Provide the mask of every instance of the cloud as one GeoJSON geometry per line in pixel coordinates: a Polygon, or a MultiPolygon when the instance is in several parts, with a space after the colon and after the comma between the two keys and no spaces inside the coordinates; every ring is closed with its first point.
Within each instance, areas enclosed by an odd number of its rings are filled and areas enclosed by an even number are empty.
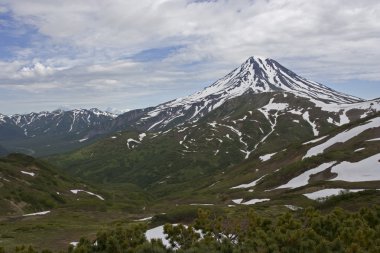
{"type": "MultiPolygon", "coordinates": [[[[273,58],[298,73],[316,81],[342,83],[354,79],[380,81],[380,2],[376,0],[355,1],[351,0],[321,0],[317,1],[297,0],[228,0],[214,1],[158,0],[125,1],[87,0],[67,1],[49,0],[2,0],[6,4],[1,8],[12,15],[3,21],[16,23],[29,34],[27,44],[14,50],[14,58],[0,61],[0,88],[11,85],[44,91],[51,87],[64,100],[73,99],[72,90],[79,91],[84,95],[105,93],[102,103],[111,102],[111,96],[130,96],[133,91],[140,95],[139,89],[149,89],[149,94],[156,94],[159,98],[153,101],[162,102],[170,96],[182,96],[204,87],[228,72],[252,55],[263,55],[273,58]]],[[[123,107],[134,108],[143,104],[128,101],[123,107]]]]}
{"type": "Polygon", "coordinates": [[[34,66],[28,67],[26,66],[19,70],[16,76],[16,78],[26,78],[43,77],[54,74],[55,71],[54,68],[50,67],[51,66],[46,66],[38,62],[33,65],[34,66]]]}

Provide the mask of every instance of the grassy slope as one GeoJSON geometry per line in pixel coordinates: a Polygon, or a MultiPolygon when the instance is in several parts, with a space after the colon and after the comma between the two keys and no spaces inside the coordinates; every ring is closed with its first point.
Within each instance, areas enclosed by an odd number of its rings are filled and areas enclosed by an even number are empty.
{"type": "MultiPolygon", "coordinates": [[[[155,189],[155,194],[164,195],[189,183],[198,188],[205,177],[215,175],[228,168],[244,161],[246,155],[240,150],[247,150],[243,143],[247,143],[250,151],[257,147],[251,156],[279,151],[292,143],[301,141],[313,137],[313,132],[311,126],[303,120],[301,115],[279,113],[275,130],[271,135],[271,125],[263,114],[257,109],[267,104],[272,98],[277,103],[287,102],[297,108],[306,108],[312,105],[307,99],[297,98],[291,95],[285,96],[281,93],[269,93],[258,96],[252,95],[244,96],[238,99],[229,101],[198,122],[178,127],[166,132],[157,134],[149,133],[142,142],[132,149],[128,147],[127,143],[130,138],[138,140],[138,132],[123,132],[115,134],[115,138],[109,137],[86,147],[70,153],[49,158],[50,161],[65,169],[68,173],[93,182],[102,183],[129,182],[145,188],[155,189]],[[243,133],[242,142],[236,133],[229,126],[243,133]],[[156,185],[165,182],[166,188],[156,185]],[[213,122],[220,124],[215,127],[209,124],[213,122]],[[260,142],[267,135],[267,140],[260,142]],[[159,187],[163,192],[156,191],[159,187]]],[[[321,122],[320,127],[322,133],[331,129],[333,125],[325,125],[321,122]]],[[[320,111],[316,109],[312,113],[317,121],[320,111]]],[[[270,120],[274,121],[274,112],[271,112],[270,120]]]]}
{"type": "MultiPolygon", "coordinates": [[[[208,142],[203,134],[210,130],[200,121],[189,138],[199,137],[198,145],[212,146],[208,153],[196,152],[182,159],[183,153],[178,151],[184,149],[179,143],[183,136],[180,130],[153,138],[154,134],[145,137],[149,142],[143,142],[133,149],[128,149],[127,142],[129,138],[138,139],[138,132],[117,133],[117,138],[109,138],[66,156],[67,160],[60,160],[61,164],[66,164],[72,173],[85,177],[87,173],[98,182],[103,182],[96,188],[90,188],[106,198],[104,202],[89,197],[87,201],[74,201],[58,207],[50,215],[35,217],[14,217],[2,218],[0,225],[1,240],[9,248],[21,242],[51,248],[60,248],[81,235],[93,237],[96,230],[108,227],[112,227],[119,223],[129,223],[136,219],[154,215],[151,226],[169,222],[189,222],[194,218],[199,207],[211,209],[218,213],[225,213],[231,215],[242,213],[247,209],[253,208],[258,212],[270,217],[285,211],[285,203],[303,207],[314,206],[323,210],[329,210],[333,205],[354,210],[362,206],[380,202],[380,194],[376,191],[358,193],[335,197],[322,204],[308,199],[301,194],[327,187],[356,188],[379,188],[379,182],[363,183],[356,183],[313,181],[307,187],[291,190],[266,191],[287,182],[307,169],[328,161],[356,161],[376,153],[380,150],[380,143],[364,141],[379,136],[379,129],[373,129],[362,134],[343,144],[337,144],[322,155],[312,159],[300,160],[309,148],[318,143],[303,146],[301,141],[287,146],[285,150],[276,147],[277,154],[267,162],[260,161],[258,157],[268,151],[273,152],[273,148],[256,153],[242,163],[232,162],[227,166],[204,170],[193,165],[204,161],[211,163],[223,159],[231,159],[241,153],[237,152],[230,156],[214,157],[213,152],[216,144],[208,142]],[[232,204],[231,200],[238,198],[248,200],[252,198],[270,198],[271,201],[249,206],[227,207],[232,204]],[[233,186],[252,181],[266,174],[270,174],[250,192],[246,189],[229,189],[233,186]],[[147,185],[145,192],[131,183],[130,176],[147,185]],[[109,178],[103,176],[103,165],[113,173],[109,178]],[[74,167],[75,163],[71,164],[73,156],[82,163],[79,169],[74,167]],[[195,203],[212,203],[214,206],[191,206],[195,203]],[[362,152],[352,152],[360,147],[366,147],[362,152]],[[144,170],[140,172],[139,164],[145,164],[144,170]],[[126,170],[124,164],[129,164],[131,169],[126,170]],[[149,168],[148,177],[143,177],[149,168]],[[118,180],[109,181],[119,175],[118,180]],[[170,178],[166,176],[174,171],[170,178]],[[161,180],[154,184],[154,180],[161,180]],[[89,157],[95,157],[92,161],[89,157]],[[180,181],[181,175],[184,180],[180,181]]],[[[359,123],[354,123],[331,131],[331,136],[359,123]]],[[[227,146],[237,147],[238,142],[226,142],[227,146]]],[[[237,119],[243,115],[233,115],[237,119]]],[[[226,133],[221,131],[220,136],[226,133]]],[[[84,195],[80,199],[88,197],[84,195]]]]}
{"type": "Polygon", "coordinates": [[[76,180],[64,174],[51,165],[41,160],[28,156],[16,154],[12,154],[0,160],[0,238],[1,246],[8,248],[21,244],[31,244],[43,248],[61,249],[66,248],[69,242],[84,235],[91,236],[104,227],[112,226],[116,223],[129,221],[138,214],[145,215],[142,210],[148,201],[150,197],[136,186],[127,184],[109,186],[108,188],[92,186],[82,181],[76,180]],[[81,192],[77,194],[72,194],[71,189],[83,189],[101,195],[105,200],[100,199],[94,196],[81,192]],[[35,216],[24,216],[22,215],[49,210],[51,212],[45,215],[35,216]],[[33,172],[35,176],[24,174],[20,171],[33,172]]]}

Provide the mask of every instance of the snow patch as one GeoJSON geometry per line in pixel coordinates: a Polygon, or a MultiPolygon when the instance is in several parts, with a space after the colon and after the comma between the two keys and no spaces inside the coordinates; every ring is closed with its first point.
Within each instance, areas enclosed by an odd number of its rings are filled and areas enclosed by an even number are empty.
{"type": "Polygon", "coordinates": [[[39,212],[27,214],[22,215],[25,217],[30,216],[32,216],[45,215],[51,212],[52,211],[41,211],[43,212],[39,212]]]}
{"type": "Polygon", "coordinates": [[[146,137],[146,133],[143,133],[139,134],[139,140],[140,142],[144,140],[143,139],[146,137]]]}
{"type": "Polygon", "coordinates": [[[270,199],[252,199],[246,202],[240,204],[247,205],[253,205],[257,203],[263,202],[270,201],[270,199]]]}
{"type": "Polygon", "coordinates": [[[315,143],[326,138],[327,137],[329,137],[327,135],[316,139],[314,139],[312,140],[304,143],[301,145],[305,145],[315,143]]]}
{"type": "Polygon", "coordinates": [[[366,141],[380,141],[380,138],[377,138],[368,140],[366,141]]]}
{"type": "Polygon", "coordinates": [[[300,207],[292,205],[284,205],[284,206],[293,211],[296,211],[302,209],[302,207],[300,207]]]}
{"type": "Polygon", "coordinates": [[[197,203],[193,203],[189,205],[194,206],[212,206],[215,204],[207,204],[197,203]]]}
{"type": "Polygon", "coordinates": [[[234,204],[239,204],[243,201],[242,197],[241,199],[233,199],[232,202],[236,203],[234,204]]]}
{"type": "Polygon", "coordinates": [[[354,189],[356,190],[350,189],[348,190],[340,188],[334,188],[330,189],[325,189],[311,193],[303,194],[305,196],[310,199],[315,200],[316,200],[329,197],[338,195],[342,193],[363,191],[366,189],[354,189]]]}
{"type": "Polygon", "coordinates": [[[238,186],[232,187],[229,189],[234,189],[249,188],[256,186],[256,185],[260,180],[266,176],[267,175],[263,175],[263,176],[251,182],[252,183],[238,185],[238,186]]]}
{"type": "Polygon", "coordinates": [[[70,246],[71,244],[74,248],[78,246],[77,245],[80,243],[78,242],[70,242],[70,246]]]}
{"type": "Polygon", "coordinates": [[[24,174],[34,177],[36,174],[32,172],[21,171],[22,174],[24,174]]]}
{"type": "Polygon", "coordinates": [[[276,151],[275,153],[267,154],[259,157],[259,159],[263,161],[264,162],[270,160],[272,157],[273,156],[278,153],[276,151]]]}
{"type": "Polygon", "coordinates": [[[148,217],[135,220],[133,221],[148,221],[152,219],[154,217],[150,216],[152,217],[148,217]]]}
{"type": "Polygon", "coordinates": [[[74,194],[78,194],[79,192],[83,192],[93,196],[95,196],[101,200],[103,200],[105,199],[101,196],[88,191],[76,189],[74,190],[69,190],[74,194]]]}
{"type": "Polygon", "coordinates": [[[145,235],[148,241],[152,240],[153,239],[161,239],[163,243],[166,247],[171,247],[169,240],[166,238],[166,234],[164,234],[164,226],[163,225],[147,230],[145,234],[145,235]]]}
{"type": "Polygon", "coordinates": [[[331,170],[332,173],[337,173],[338,175],[334,178],[329,181],[337,181],[339,180],[349,182],[355,182],[376,181],[380,181],[380,153],[362,160],[358,162],[350,163],[345,161],[333,167],[331,170]]]}
{"type": "Polygon", "coordinates": [[[140,144],[140,142],[131,138],[130,137],[127,141],[127,143],[128,149],[132,149],[133,147],[130,145],[131,143],[140,144]]]}
{"type": "Polygon", "coordinates": [[[318,132],[317,126],[314,121],[313,123],[310,119],[309,113],[307,110],[306,112],[302,114],[303,119],[308,122],[311,126],[314,134],[314,136],[318,136],[319,134],[319,130],[318,132]]]}
{"type": "Polygon", "coordinates": [[[276,189],[289,188],[293,189],[296,188],[307,185],[311,176],[318,173],[323,171],[329,168],[335,164],[337,162],[331,162],[329,163],[325,163],[313,169],[311,169],[296,177],[291,180],[287,183],[276,188],[276,189]]]}
{"type": "Polygon", "coordinates": [[[337,143],[343,143],[351,139],[365,131],[369,129],[374,128],[380,127],[380,117],[379,117],[372,119],[361,125],[350,129],[336,135],[325,142],[314,147],[308,150],[307,154],[303,157],[303,159],[323,153],[326,149],[337,143]]]}

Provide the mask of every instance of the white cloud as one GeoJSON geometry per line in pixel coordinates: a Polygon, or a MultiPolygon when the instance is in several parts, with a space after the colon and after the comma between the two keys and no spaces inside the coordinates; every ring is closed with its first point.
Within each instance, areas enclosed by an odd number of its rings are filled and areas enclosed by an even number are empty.
{"type": "Polygon", "coordinates": [[[43,77],[54,74],[55,71],[54,68],[50,67],[51,66],[46,66],[38,62],[33,65],[34,66],[28,67],[26,66],[22,68],[18,72],[16,76],[16,78],[26,78],[43,77]]]}

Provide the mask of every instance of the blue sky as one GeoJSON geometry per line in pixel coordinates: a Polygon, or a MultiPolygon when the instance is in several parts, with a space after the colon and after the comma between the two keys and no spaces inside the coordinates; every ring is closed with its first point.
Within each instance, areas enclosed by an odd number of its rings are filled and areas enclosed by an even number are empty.
{"type": "Polygon", "coordinates": [[[153,0],[127,1],[85,0],[68,1],[48,0],[0,0],[0,113],[8,114],[47,110],[53,110],[59,107],[78,108],[105,108],[132,109],[155,105],[179,97],[186,96],[207,86],[239,65],[250,56],[257,55],[275,59],[288,68],[307,78],[324,84],[337,90],[368,99],[380,97],[380,2],[373,0],[356,1],[350,0],[325,1],[289,0],[190,1],[186,0],[153,0]]]}

